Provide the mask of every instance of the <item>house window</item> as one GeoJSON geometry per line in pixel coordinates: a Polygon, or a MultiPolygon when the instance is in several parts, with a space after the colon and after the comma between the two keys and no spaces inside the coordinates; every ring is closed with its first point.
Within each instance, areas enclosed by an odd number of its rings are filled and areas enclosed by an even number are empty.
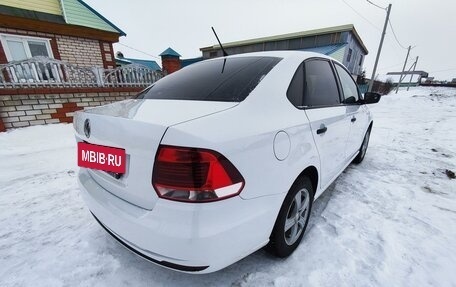
{"type": "Polygon", "coordinates": [[[352,55],[352,49],[349,48],[347,58],[347,62],[350,62],[352,55]]]}
{"type": "Polygon", "coordinates": [[[32,57],[39,56],[43,56],[53,58],[52,52],[49,39],[33,37],[19,36],[3,34],[0,34],[0,39],[8,61],[19,61],[27,59],[32,57]]]}
{"type": "Polygon", "coordinates": [[[360,55],[359,67],[360,65],[361,67],[363,60],[363,55],[360,55]]]}

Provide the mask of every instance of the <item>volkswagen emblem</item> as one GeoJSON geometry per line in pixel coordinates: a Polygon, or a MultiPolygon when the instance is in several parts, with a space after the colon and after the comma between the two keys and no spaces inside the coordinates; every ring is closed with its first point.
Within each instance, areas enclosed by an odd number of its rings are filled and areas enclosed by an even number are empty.
{"type": "Polygon", "coordinates": [[[91,133],[91,128],[89,119],[86,119],[84,123],[84,132],[87,138],[89,138],[91,133]]]}

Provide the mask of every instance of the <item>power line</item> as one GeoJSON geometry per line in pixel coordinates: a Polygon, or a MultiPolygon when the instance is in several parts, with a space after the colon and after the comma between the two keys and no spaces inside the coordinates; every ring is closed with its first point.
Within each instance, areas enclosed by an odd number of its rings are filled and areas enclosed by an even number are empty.
{"type": "Polygon", "coordinates": [[[406,49],[408,49],[402,45],[398,39],[398,38],[394,30],[390,19],[389,21],[388,19],[389,25],[396,41],[401,48],[406,49]]]}
{"type": "Polygon", "coordinates": [[[401,65],[404,63],[400,62],[402,63],[397,63],[397,64],[385,67],[381,67],[378,69],[382,71],[393,67],[396,67],[401,65]]]}
{"type": "MultiPolygon", "coordinates": [[[[388,23],[390,27],[396,41],[401,48],[406,49],[407,49],[406,47],[402,45],[398,39],[398,38],[395,32],[390,19],[388,19],[388,23]]],[[[366,0],[368,3],[378,8],[383,10],[387,10],[387,8],[382,7],[369,0],[366,0]]]]}
{"type": "Polygon", "coordinates": [[[382,7],[376,4],[369,0],[365,0],[372,5],[377,7],[383,10],[387,10],[387,8],[382,7]]]}
{"type": "Polygon", "coordinates": [[[157,59],[161,59],[160,58],[156,56],[143,51],[137,49],[127,45],[123,44],[119,42],[116,44],[120,44],[120,45],[131,49],[144,54],[152,57],[157,59]]]}
{"type": "Polygon", "coordinates": [[[360,13],[344,0],[340,0],[344,3],[359,16],[369,23],[371,26],[380,31],[382,30],[374,24],[368,19],[365,17],[360,13]]]}
{"type": "Polygon", "coordinates": [[[381,34],[381,37],[377,52],[376,58],[374,64],[371,79],[368,88],[368,92],[371,92],[376,74],[376,72],[381,52],[383,45],[384,39],[386,34],[387,26],[389,19],[392,7],[392,4],[389,4],[387,9],[386,12],[386,16],[385,20],[381,34]]]}
{"type": "Polygon", "coordinates": [[[439,70],[435,71],[431,71],[428,73],[434,73],[443,72],[456,70],[456,68],[451,68],[449,69],[439,70]]]}

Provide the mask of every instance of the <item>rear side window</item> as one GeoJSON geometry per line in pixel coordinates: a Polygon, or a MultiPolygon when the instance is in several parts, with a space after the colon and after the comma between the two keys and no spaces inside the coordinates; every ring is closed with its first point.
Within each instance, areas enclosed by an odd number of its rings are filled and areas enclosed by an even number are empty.
{"type": "Polygon", "coordinates": [[[305,63],[305,86],[304,101],[303,105],[311,107],[320,106],[331,106],[340,104],[339,92],[333,70],[329,62],[324,60],[311,60],[306,62],[305,63]]]}
{"type": "Polygon", "coordinates": [[[154,84],[146,91],[138,95],[137,98],[142,99],[159,99],[182,100],[214,101],[235,102],[243,101],[266,75],[281,59],[276,57],[240,57],[234,58],[220,59],[205,61],[191,65],[179,71],[165,77],[154,84]]]}
{"type": "Polygon", "coordinates": [[[287,91],[287,97],[290,102],[296,107],[301,107],[303,104],[303,97],[304,77],[303,64],[301,64],[296,71],[290,83],[289,87],[287,91]]]}

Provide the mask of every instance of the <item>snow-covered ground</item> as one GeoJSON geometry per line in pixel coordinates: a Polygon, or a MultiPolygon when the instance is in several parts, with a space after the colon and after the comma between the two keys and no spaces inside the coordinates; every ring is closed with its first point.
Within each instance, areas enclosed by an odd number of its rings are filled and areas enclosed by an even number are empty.
{"type": "Polygon", "coordinates": [[[363,164],[349,167],[315,204],[308,230],[298,250],[288,259],[276,259],[261,250],[221,271],[206,275],[189,275],[167,270],[139,258],[114,241],[93,219],[80,197],[76,181],[77,170],[75,145],[71,125],[40,126],[15,130],[0,135],[0,286],[264,286],[456,286],[456,179],[450,179],[452,171],[456,171],[456,89],[417,88],[383,97],[380,103],[372,108],[375,118],[369,150],[363,164]]]}

